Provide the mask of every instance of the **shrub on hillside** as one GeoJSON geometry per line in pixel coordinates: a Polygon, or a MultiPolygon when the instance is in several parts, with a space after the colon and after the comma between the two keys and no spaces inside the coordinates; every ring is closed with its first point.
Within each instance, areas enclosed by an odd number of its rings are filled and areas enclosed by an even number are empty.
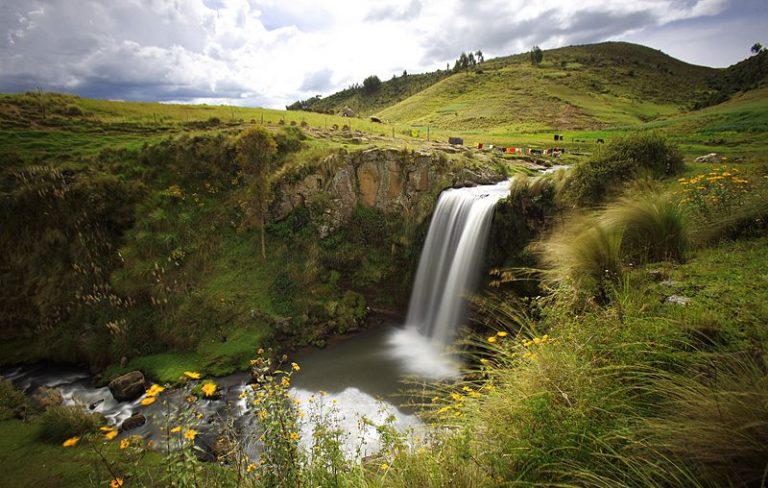
{"type": "Polygon", "coordinates": [[[27,407],[27,403],[26,398],[22,392],[15,388],[11,381],[0,378],[0,421],[19,417],[23,415],[27,407]]]}
{"type": "Polygon", "coordinates": [[[607,299],[609,291],[623,275],[625,266],[667,260],[679,261],[683,259],[688,248],[689,226],[687,216],[682,206],[670,196],[653,192],[631,193],[608,206],[602,211],[580,218],[574,218],[551,235],[538,247],[544,269],[544,281],[551,289],[570,290],[603,300],[607,299]]]}
{"type": "Polygon", "coordinates": [[[658,133],[649,133],[637,133],[616,139],[603,149],[599,150],[592,158],[577,165],[574,169],[566,189],[566,198],[577,205],[590,206],[598,204],[612,194],[618,193],[625,183],[643,174],[648,174],[656,178],[674,175],[683,169],[683,158],[678,148],[658,133]]]}
{"type": "Polygon", "coordinates": [[[541,259],[544,266],[544,283],[549,289],[564,291],[571,290],[595,297],[602,301],[607,298],[610,288],[617,283],[622,274],[622,251],[623,231],[609,226],[592,217],[585,217],[580,219],[574,219],[565,227],[551,235],[539,248],[541,259]]]}
{"type": "Polygon", "coordinates": [[[104,418],[99,414],[87,413],[81,406],[73,405],[57,406],[49,408],[41,417],[40,424],[39,437],[43,440],[58,443],[72,437],[79,436],[97,431],[99,427],[105,423],[104,418]]]}
{"type": "Polygon", "coordinates": [[[610,205],[602,214],[601,219],[609,228],[623,231],[622,253],[624,260],[636,264],[670,260],[682,261],[689,243],[687,217],[683,208],[680,204],[668,196],[646,193],[627,196],[610,205]]]}
{"type": "Polygon", "coordinates": [[[284,155],[292,152],[296,152],[302,149],[302,142],[308,138],[303,131],[296,127],[286,127],[273,135],[277,145],[277,150],[280,155],[284,155]]]}
{"type": "Polygon", "coordinates": [[[694,239],[697,244],[704,245],[723,239],[732,239],[765,235],[768,230],[768,183],[762,178],[744,174],[736,168],[715,168],[708,173],[680,179],[682,201],[689,209],[697,224],[694,239]]]}

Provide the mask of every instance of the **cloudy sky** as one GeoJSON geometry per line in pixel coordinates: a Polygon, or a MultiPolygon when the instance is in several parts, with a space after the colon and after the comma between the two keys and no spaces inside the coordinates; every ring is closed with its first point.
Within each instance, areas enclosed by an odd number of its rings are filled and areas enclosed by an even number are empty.
{"type": "Polygon", "coordinates": [[[482,49],[486,58],[522,52],[537,44],[545,48],[610,40],[624,40],[645,44],[691,63],[724,67],[749,56],[749,47],[757,41],[767,44],[768,0],[325,0],[0,0],[0,92],[16,92],[39,87],[97,98],[172,101],[276,107],[318,94],[328,94],[375,74],[384,80],[405,70],[414,73],[443,68],[463,51],[482,49]]]}

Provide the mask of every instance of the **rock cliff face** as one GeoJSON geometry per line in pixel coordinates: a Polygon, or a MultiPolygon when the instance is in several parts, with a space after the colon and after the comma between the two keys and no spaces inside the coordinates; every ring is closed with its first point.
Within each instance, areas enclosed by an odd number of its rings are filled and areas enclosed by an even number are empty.
{"type": "Polygon", "coordinates": [[[431,212],[435,197],[445,188],[495,182],[503,178],[497,168],[485,161],[467,160],[472,164],[462,165],[460,159],[449,159],[444,153],[433,151],[407,151],[391,148],[374,148],[350,153],[344,151],[329,156],[313,171],[308,174],[281,181],[276,186],[271,213],[273,220],[281,220],[302,205],[310,208],[321,235],[325,235],[347,221],[357,206],[377,209],[387,213],[395,212],[411,216],[417,223],[431,212]]]}

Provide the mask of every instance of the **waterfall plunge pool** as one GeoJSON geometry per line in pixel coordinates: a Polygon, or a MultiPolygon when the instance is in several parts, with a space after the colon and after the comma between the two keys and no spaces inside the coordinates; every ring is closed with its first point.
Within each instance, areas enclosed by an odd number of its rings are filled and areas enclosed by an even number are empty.
{"type": "MultiPolygon", "coordinates": [[[[446,352],[466,314],[464,297],[473,290],[479,274],[494,208],[497,202],[509,194],[509,181],[504,181],[497,184],[446,190],[439,197],[420,259],[405,326],[385,325],[335,340],[325,349],[300,352],[289,359],[301,365],[301,370],[294,375],[290,392],[305,415],[300,427],[300,443],[306,450],[312,446],[311,408],[337,411],[332,420],[346,435],[341,446],[348,458],[363,457],[374,453],[379,449],[380,441],[376,426],[386,423],[401,431],[410,430],[416,435],[423,429],[415,411],[407,406],[408,390],[421,384],[458,377],[460,367],[457,359],[446,352]]],[[[141,435],[147,439],[161,439],[162,416],[167,409],[161,402],[146,406],[140,405],[141,398],[131,402],[116,402],[107,388],[92,388],[89,375],[76,369],[39,365],[19,368],[1,372],[28,394],[40,386],[55,387],[61,391],[66,404],[77,404],[103,414],[111,424],[118,426],[134,413],[143,413],[148,419],[146,424],[123,435],[141,435]]],[[[200,432],[200,441],[210,448],[226,425],[232,424],[244,440],[247,452],[255,457],[259,448],[251,440],[259,425],[242,394],[248,386],[249,373],[239,373],[214,379],[221,393],[220,399],[197,400],[196,407],[204,413],[195,429],[200,432]]],[[[183,403],[189,391],[181,388],[162,392],[160,399],[174,406],[183,403]]]]}

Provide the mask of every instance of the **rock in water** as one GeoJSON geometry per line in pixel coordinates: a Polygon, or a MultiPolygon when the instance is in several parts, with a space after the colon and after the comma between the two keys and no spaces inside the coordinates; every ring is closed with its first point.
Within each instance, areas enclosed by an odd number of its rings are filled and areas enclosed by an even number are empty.
{"type": "Polygon", "coordinates": [[[31,396],[32,402],[39,410],[46,410],[51,407],[63,405],[63,397],[61,393],[58,389],[44,386],[40,386],[31,396]]]}
{"type": "Polygon", "coordinates": [[[130,401],[136,399],[144,393],[145,389],[145,379],[143,375],[140,371],[134,371],[113,379],[109,384],[109,389],[116,400],[121,401],[130,401]]]}
{"type": "Polygon", "coordinates": [[[126,431],[134,429],[143,426],[146,422],[146,417],[140,413],[136,413],[124,421],[121,426],[121,431],[126,431]]]}

